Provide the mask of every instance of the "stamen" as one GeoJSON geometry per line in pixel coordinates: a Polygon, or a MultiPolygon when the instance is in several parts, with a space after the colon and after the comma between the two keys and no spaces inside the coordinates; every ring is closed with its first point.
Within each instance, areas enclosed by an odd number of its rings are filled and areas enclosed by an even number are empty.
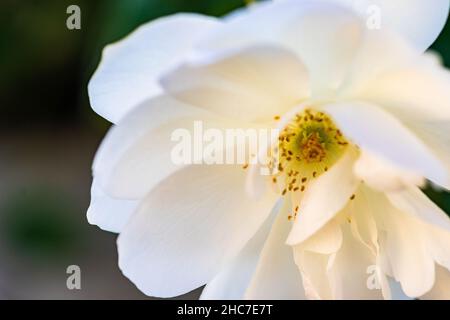
{"type": "MultiPolygon", "coordinates": [[[[282,182],[281,188],[283,196],[288,192],[304,192],[310,181],[318,177],[329,169],[343,154],[349,143],[330,118],[322,112],[307,109],[301,113],[294,116],[291,122],[286,125],[283,129],[278,139],[278,144],[273,147],[268,167],[272,170],[277,168],[278,172],[274,173],[272,180],[275,183],[282,182]]],[[[275,115],[274,119],[279,120],[281,116],[275,115]]]]}

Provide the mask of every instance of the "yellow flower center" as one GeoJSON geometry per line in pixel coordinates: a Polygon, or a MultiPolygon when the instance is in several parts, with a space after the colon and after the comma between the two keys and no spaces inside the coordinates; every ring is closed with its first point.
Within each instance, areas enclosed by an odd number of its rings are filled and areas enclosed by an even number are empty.
{"type": "Polygon", "coordinates": [[[273,182],[280,186],[283,196],[288,192],[304,192],[308,182],[325,172],[342,156],[348,144],[348,142],[330,118],[322,112],[307,109],[301,113],[295,115],[294,119],[284,128],[280,134],[278,145],[274,147],[269,166],[276,170],[273,176],[273,182]]]}

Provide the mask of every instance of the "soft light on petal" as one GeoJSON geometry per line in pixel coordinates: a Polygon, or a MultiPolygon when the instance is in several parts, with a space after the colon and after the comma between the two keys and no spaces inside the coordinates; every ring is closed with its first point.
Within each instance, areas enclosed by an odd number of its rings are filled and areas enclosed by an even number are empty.
{"type": "Polygon", "coordinates": [[[329,281],[326,276],[328,263],[329,263],[329,255],[322,254],[303,250],[301,246],[294,246],[294,256],[298,269],[301,273],[304,288],[307,299],[320,300],[329,300],[333,298],[331,292],[329,281]]]}
{"type": "Polygon", "coordinates": [[[339,86],[345,76],[347,68],[352,62],[366,30],[361,20],[349,10],[337,5],[316,1],[288,1],[284,3],[273,3],[269,1],[244,14],[240,14],[215,30],[199,43],[197,55],[208,56],[213,52],[217,53],[264,44],[285,48],[296,54],[304,63],[311,78],[310,88],[314,94],[328,94],[339,86]]]}
{"type": "MultiPolygon", "coordinates": [[[[414,117],[402,117],[403,122],[429,147],[432,152],[438,156],[441,161],[446,167],[448,172],[450,173],[450,121],[444,120],[427,121],[426,119],[414,117]]],[[[450,190],[450,185],[439,185],[443,187],[450,190]]]]}
{"type": "Polygon", "coordinates": [[[353,141],[356,145],[377,155],[408,171],[425,177],[438,184],[446,186],[450,184],[450,175],[445,166],[437,156],[411,131],[395,117],[382,109],[374,105],[362,102],[350,102],[346,103],[339,103],[327,105],[324,109],[333,119],[337,125],[342,131],[346,137],[353,141]]]}
{"type": "Polygon", "coordinates": [[[133,213],[137,209],[138,201],[119,199],[111,197],[105,193],[94,178],[91,190],[91,202],[87,214],[88,223],[99,226],[101,229],[117,233],[121,232],[133,213]]]}
{"type": "Polygon", "coordinates": [[[200,299],[207,300],[232,300],[243,299],[246,291],[257,267],[261,252],[273,225],[274,219],[280,212],[282,205],[282,200],[275,205],[270,215],[255,235],[248,242],[235,259],[225,267],[212,280],[208,282],[202,292],[200,299]]]}
{"type": "Polygon", "coordinates": [[[307,72],[302,62],[292,53],[284,49],[267,46],[256,46],[213,59],[209,58],[206,63],[197,63],[185,64],[164,77],[161,82],[166,91],[181,100],[186,102],[226,116],[249,121],[271,121],[275,115],[282,114],[309,96],[309,85],[307,72]]]}
{"type": "Polygon", "coordinates": [[[374,288],[368,286],[368,281],[370,274],[370,267],[376,266],[376,255],[353,236],[348,223],[343,225],[343,230],[344,238],[342,246],[339,251],[332,255],[328,266],[327,276],[329,277],[331,291],[333,298],[338,300],[347,299],[382,299],[382,295],[381,288],[374,287],[374,288]]]}
{"type": "Polygon", "coordinates": [[[349,150],[341,159],[326,172],[310,183],[307,188],[301,202],[298,216],[295,221],[292,230],[289,235],[287,242],[292,245],[300,243],[304,241],[315,233],[334,217],[340,210],[344,208],[348,201],[359,185],[359,180],[353,175],[353,166],[356,159],[356,155],[354,150],[349,150]]]}
{"type": "Polygon", "coordinates": [[[209,281],[240,252],[247,242],[257,231],[268,216],[278,197],[274,194],[270,194],[258,201],[249,198],[245,192],[245,179],[246,171],[239,166],[225,165],[200,165],[185,168],[167,178],[148,194],[135,215],[120,235],[118,241],[119,265],[124,274],[138,286],[146,295],[165,297],[180,295],[203,285],[209,281]]]}
{"type": "Polygon", "coordinates": [[[448,90],[450,83],[450,72],[439,65],[430,63],[429,58],[422,57],[419,59],[415,59],[406,65],[396,66],[376,77],[365,85],[358,94],[358,98],[374,103],[387,109],[400,117],[410,117],[414,116],[418,121],[428,121],[432,120],[443,121],[450,121],[450,90],[448,90]]]}
{"type": "Polygon", "coordinates": [[[178,14],[172,16],[161,18],[144,25],[139,28],[123,40],[105,48],[100,65],[89,83],[89,95],[92,108],[99,114],[114,123],[118,122],[128,111],[144,101],[161,93],[161,89],[158,82],[161,75],[184,60],[191,51],[196,42],[207,33],[221,24],[214,18],[193,14],[178,14]]]}
{"type": "Polygon", "coordinates": [[[293,248],[285,243],[285,241],[291,227],[291,223],[287,217],[291,208],[291,202],[286,200],[283,209],[279,213],[268,236],[261,254],[255,273],[245,294],[245,298],[253,300],[278,299],[305,299],[305,294],[303,289],[301,276],[294,260],[293,248]]]}
{"type": "MultiPolygon", "coordinates": [[[[378,27],[377,22],[382,29],[392,28],[404,37],[419,50],[424,51],[434,42],[442,30],[448,17],[449,9],[449,0],[429,0],[427,1],[419,0],[325,0],[331,3],[341,4],[353,9],[361,15],[363,19],[367,20],[367,26],[378,27]]],[[[303,0],[277,0],[279,1],[304,3],[303,0]]]]}
{"type": "Polygon", "coordinates": [[[397,209],[388,201],[384,195],[372,193],[371,204],[375,209],[377,223],[378,229],[384,231],[379,233],[380,254],[385,255],[390,267],[394,279],[401,283],[402,288],[406,295],[410,297],[418,297],[429,291],[433,286],[435,279],[435,264],[433,253],[426,240],[429,235],[428,230],[422,222],[415,217],[397,209]]]}
{"type": "Polygon", "coordinates": [[[419,175],[404,169],[366,150],[361,150],[360,156],[355,164],[354,170],[355,174],[369,186],[380,191],[398,191],[410,185],[417,186],[423,186],[425,183],[425,179],[419,175]]]}
{"type": "MultiPolygon", "coordinates": [[[[139,199],[149,192],[153,187],[170,174],[190,163],[176,163],[172,157],[172,152],[179,141],[172,141],[172,134],[178,130],[187,130],[187,138],[194,139],[194,122],[202,118],[205,131],[208,127],[218,128],[231,126],[230,121],[226,122],[224,119],[216,117],[205,111],[185,104],[170,97],[160,96],[144,103],[131,112],[112,128],[102,143],[95,157],[93,168],[94,175],[103,188],[112,196],[130,199],[139,199]]],[[[185,160],[193,160],[193,153],[190,158],[185,160]]],[[[237,127],[243,125],[234,123],[237,127]]],[[[188,146],[192,147],[193,141],[188,146]]]]}
{"type": "Polygon", "coordinates": [[[399,192],[388,193],[387,196],[391,203],[398,209],[429,224],[445,230],[450,233],[450,219],[445,212],[429,199],[419,188],[410,187],[399,192]]]}

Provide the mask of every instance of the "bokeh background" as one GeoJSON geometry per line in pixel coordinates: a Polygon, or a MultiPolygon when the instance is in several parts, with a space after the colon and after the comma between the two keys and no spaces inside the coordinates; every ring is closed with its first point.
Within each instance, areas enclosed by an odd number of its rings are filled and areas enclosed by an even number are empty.
{"type": "MultiPolygon", "coordinates": [[[[0,299],[146,299],[120,272],[117,266],[116,236],[88,224],[85,215],[89,204],[91,179],[90,168],[96,149],[110,124],[90,110],[86,87],[88,81],[99,61],[102,48],[107,44],[120,39],[141,24],[158,17],[178,12],[198,12],[210,15],[221,16],[250,2],[243,0],[9,0],[0,0],[0,299]],[[66,267],[73,264],[81,266],[82,290],[68,290],[66,286],[66,267]],[[66,25],[66,8],[74,3],[81,8],[81,30],[67,30],[66,25]]],[[[450,68],[450,23],[432,48],[442,56],[446,66],[450,68]]],[[[426,193],[450,214],[450,195],[427,188],[426,193]]],[[[184,297],[194,298],[198,295],[197,291],[184,297]]]]}

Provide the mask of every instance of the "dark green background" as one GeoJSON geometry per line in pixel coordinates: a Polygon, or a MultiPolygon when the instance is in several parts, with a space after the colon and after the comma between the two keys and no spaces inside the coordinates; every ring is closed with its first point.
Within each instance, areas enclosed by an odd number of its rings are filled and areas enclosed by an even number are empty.
{"type": "MultiPolygon", "coordinates": [[[[144,297],[118,272],[114,236],[87,224],[85,213],[89,203],[90,167],[97,146],[110,124],[92,111],[89,106],[86,89],[87,83],[99,61],[101,50],[105,45],[121,38],[141,24],[157,17],[181,11],[202,13],[219,16],[244,5],[244,0],[57,0],[1,0],[0,6],[0,298],[139,298],[144,297]],[[83,274],[83,291],[68,291],[65,286],[65,267],[71,264],[80,264],[83,274]],[[82,13],[82,29],[70,31],[66,27],[66,9],[71,3],[80,6],[82,13]]],[[[450,67],[450,23],[432,48],[443,56],[446,65],[450,67]]],[[[427,194],[450,213],[450,195],[428,189],[427,194]]]]}

